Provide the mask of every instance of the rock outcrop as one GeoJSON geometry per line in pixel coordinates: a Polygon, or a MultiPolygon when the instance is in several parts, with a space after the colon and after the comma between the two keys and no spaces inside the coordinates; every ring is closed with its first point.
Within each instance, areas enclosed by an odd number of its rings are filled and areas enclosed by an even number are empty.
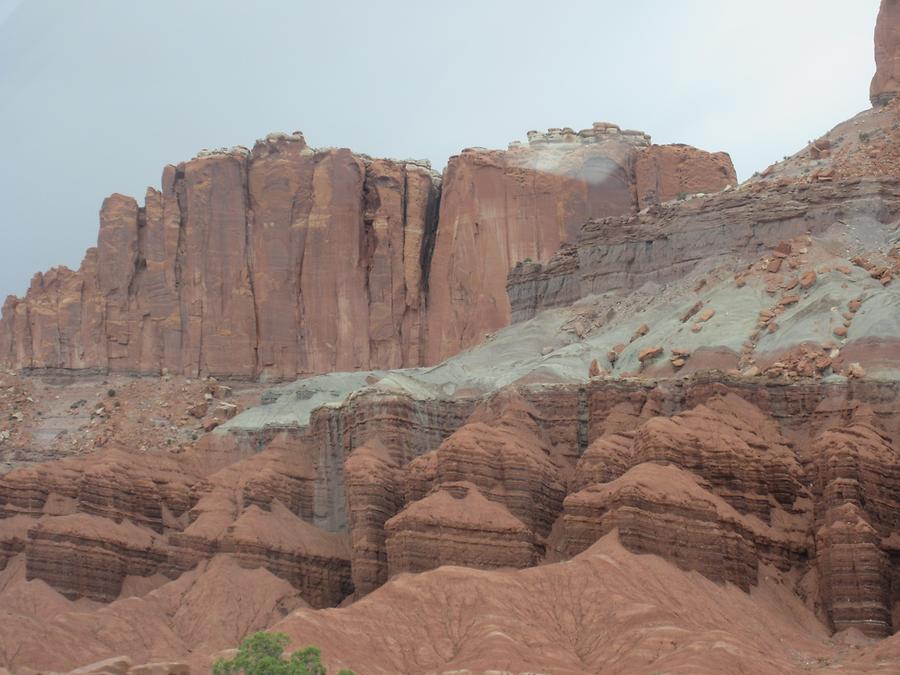
{"type": "Polygon", "coordinates": [[[502,151],[471,149],[452,159],[442,182],[423,164],[367,158],[342,150],[311,150],[299,134],[271,136],[253,148],[208,152],[165,172],[162,191],[149,191],[145,205],[115,194],[102,207],[100,239],[79,272],[59,269],[38,277],[25,300],[7,300],[0,326],[0,359],[17,368],[100,372],[92,378],[7,372],[0,379],[0,444],[10,472],[0,478],[0,670],[128,673],[205,672],[222,649],[263,628],[289,633],[292,648],[319,645],[328,667],[389,672],[884,672],[897,670],[900,594],[900,291],[898,132],[893,55],[897,4],[885,1],[879,21],[874,107],[736,188],[729,158],[679,146],[652,146],[647,136],[603,123],[586,130],[552,129],[502,151]],[[236,393],[259,385],[193,377],[209,373],[278,379],[337,369],[265,392],[258,407],[236,393]],[[13,468],[32,442],[56,461],[13,468]],[[102,382],[102,391],[58,396],[86,378],[102,382]],[[120,374],[167,371],[179,373],[154,380],[120,374]]]}
{"type": "Polygon", "coordinates": [[[691,149],[649,146],[649,137],[606,125],[575,134],[533,136],[530,145],[503,151],[468,150],[451,160],[442,182],[426,163],[368,158],[342,149],[312,150],[300,134],[271,134],[249,150],[241,147],[208,152],[163,171],[161,190],[148,189],[143,207],[131,198],[114,193],[102,204],[97,248],[89,249],[78,272],[59,267],[34,277],[25,298],[7,298],[0,323],[0,363],[21,369],[181,374],[283,379],[338,370],[402,367],[436,363],[510,322],[505,286],[507,270],[523,259],[545,260],[575,235],[585,219],[632,212],[638,208],[636,158],[650,152],[640,171],[645,191],[718,190],[735,182],[728,158],[691,149]]]}
{"type": "Polygon", "coordinates": [[[532,532],[504,506],[485,498],[474,484],[464,482],[442,484],[440,488],[423,499],[414,502],[385,523],[388,569],[391,576],[404,572],[420,572],[446,565],[454,565],[487,569],[508,567],[517,568],[529,567],[538,561],[543,549],[537,546],[532,532]]]}
{"type": "Polygon", "coordinates": [[[418,363],[424,279],[422,273],[435,234],[439,178],[424,164],[370,159],[344,150],[312,151],[300,134],[275,134],[257,142],[252,151],[242,148],[212,152],[164,170],[161,191],[149,188],[143,208],[131,198],[113,194],[102,205],[97,249],[91,249],[77,273],[61,268],[35,276],[25,299],[6,301],[0,341],[3,359],[16,367],[159,373],[165,370],[174,373],[283,378],[305,373],[364,368],[374,364],[391,368],[418,363]]]}
{"type": "Polygon", "coordinates": [[[378,440],[354,449],[344,464],[344,473],[347,496],[348,528],[351,536],[352,562],[352,577],[355,593],[359,596],[365,595],[382,585],[388,578],[388,568],[385,523],[404,507],[404,491],[399,469],[384,446],[378,440]]]}
{"type": "Polygon", "coordinates": [[[739,259],[749,261],[758,257],[760,251],[773,249],[780,242],[806,233],[819,234],[833,226],[835,211],[851,213],[862,223],[877,223],[876,228],[894,222],[900,212],[900,180],[886,175],[877,178],[849,179],[844,183],[793,184],[772,187],[759,193],[744,189],[657,206],[637,214],[593,220],[587,223],[572,246],[563,248],[546,263],[521,262],[511,271],[507,283],[513,323],[530,318],[543,309],[566,306],[587,295],[636,290],[647,283],[666,284],[684,277],[700,263],[710,266],[739,259]]]}
{"type": "Polygon", "coordinates": [[[92,603],[71,603],[39,580],[27,581],[24,577],[24,565],[6,571],[0,591],[0,662],[15,672],[68,672],[76,667],[110,659],[110,655],[128,655],[134,663],[187,662],[194,673],[208,673],[218,651],[235,646],[247,634],[265,629],[294,610],[307,606],[289,583],[262,569],[245,569],[227,556],[217,556],[157,588],[133,589],[124,597],[106,605],[94,608],[92,603]]]}
{"type": "Polygon", "coordinates": [[[106,519],[78,513],[70,515],[44,518],[28,531],[29,540],[26,549],[27,579],[41,579],[67,597],[75,599],[84,597],[101,602],[111,602],[119,596],[126,576],[150,576],[164,568],[168,555],[161,537],[126,521],[119,523],[106,519]]]}
{"type": "Polygon", "coordinates": [[[599,123],[589,130],[551,129],[546,135],[530,131],[528,145],[512,145],[508,151],[467,150],[450,160],[444,176],[439,224],[429,279],[427,363],[437,362],[482,341],[485,335],[510,323],[511,309],[505,289],[507,270],[524,260],[545,261],[565,243],[575,241],[582,224],[589,219],[633,213],[645,204],[670,199],[683,192],[716,192],[737,182],[730,158],[723,153],[711,154],[680,146],[650,146],[649,138],[638,132],[623,132],[613,125],[599,123]]]}
{"type": "Polygon", "coordinates": [[[900,3],[895,0],[882,0],[877,20],[875,32],[875,50],[876,72],[871,83],[870,92],[871,101],[873,106],[885,105],[893,99],[900,90],[900,3]]]}
{"type": "Polygon", "coordinates": [[[857,419],[854,424],[826,431],[815,440],[814,447],[816,462],[816,560],[820,583],[820,596],[829,621],[836,630],[855,628],[873,637],[883,637],[892,633],[892,610],[897,594],[893,580],[896,575],[891,569],[891,561],[896,552],[895,534],[900,526],[896,505],[900,502],[900,472],[897,452],[886,437],[869,423],[857,419]]]}
{"type": "Polygon", "coordinates": [[[722,500],[700,487],[688,473],[671,465],[640,464],[616,480],[600,485],[593,485],[566,498],[564,518],[569,555],[576,555],[613,530],[617,530],[622,544],[632,552],[657,554],[685,569],[692,569],[717,582],[732,582],[746,591],[757,582],[758,557],[751,527],[740,514],[722,500]]]}
{"type": "Polygon", "coordinates": [[[532,532],[541,537],[546,537],[561,510],[564,493],[560,467],[553,457],[545,435],[539,424],[537,410],[518,396],[506,393],[485,404],[474,412],[465,425],[444,441],[438,449],[411,461],[406,471],[407,500],[413,502],[423,498],[434,488],[462,481],[474,484],[486,499],[502,504],[532,532]]]}

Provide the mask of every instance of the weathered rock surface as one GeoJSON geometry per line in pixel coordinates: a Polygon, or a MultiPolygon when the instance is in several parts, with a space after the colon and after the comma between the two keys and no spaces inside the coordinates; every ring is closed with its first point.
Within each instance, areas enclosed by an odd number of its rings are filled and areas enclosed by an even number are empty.
{"type": "Polygon", "coordinates": [[[549,672],[569,675],[603,672],[680,672],[703,673],[739,672],[743,668],[756,673],[873,672],[890,667],[896,646],[866,661],[857,649],[840,650],[833,642],[827,647],[811,613],[784,593],[784,586],[773,579],[763,580],[752,596],[733,586],[718,585],[694,573],[687,573],[655,556],[630,554],[610,535],[569,562],[513,571],[486,571],[446,567],[419,575],[396,578],[358,604],[334,612],[297,611],[273,628],[291,634],[294,648],[312,642],[322,647],[325,662],[332,668],[394,672],[549,672]],[[384,640],[384,625],[391,626],[392,641],[384,640]],[[348,642],[349,633],[359,638],[348,642]]]}
{"type": "Polygon", "coordinates": [[[517,395],[504,393],[476,410],[465,425],[444,441],[438,449],[411,461],[406,471],[407,500],[413,502],[426,496],[429,491],[444,484],[466,481],[478,487],[480,494],[492,501],[502,504],[531,531],[541,537],[546,537],[561,510],[564,488],[561,479],[561,468],[554,459],[546,436],[539,424],[537,410],[517,395]]]}
{"type": "Polygon", "coordinates": [[[404,507],[404,491],[399,469],[384,446],[378,440],[354,449],[343,465],[347,496],[348,526],[351,538],[353,587],[357,596],[365,595],[383,584],[388,578],[388,568],[385,523],[404,507]]]}
{"type": "Polygon", "coordinates": [[[691,148],[649,145],[649,138],[597,125],[592,129],[576,133],[569,130],[546,134],[529,133],[529,144],[504,151],[468,150],[450,159],[444,178],[439,224],[429,277],[427,363],[437,362],[482,341],[484,336],[510,323],[511,309],[505,289],[507,271],[518,263],[529,260],[545,261],[565,243],[575,241],[582,224],[588,219],[632,213],[644,204],[667,199],[686,191],[716,192],[736,182],[730,159],[723,153],[711,154],[691,148]]]}
{"type": "Polygon", "coordinates": [[[228,528],[219,546],[219,550],[229,554],[243,566],[250,569],[261,567],[290,582],[310,605],[316,607],[337,606],[353,589],[350,577],[350,551],[345,537],[335,533],[326,533],[299,518],[276,500],[269,511],[264,511],[255,505],[249,507],[228,528]]]}
{"type": "Polygon", "coordinates": [[[80,514],[44,517],[29,530],[26,548],[27,579],[41,579],[67,597],[74,599],[83,597],[102,602],[110,602],[119,596],[125,576],[150,576],[164,568],[167,557],[164,541],[158,536],[126,521],[119,523],[104,518],[80,514]]]}
{"type": "Polygon", "coordinates": [[[284,378],[304,373],[359,369],[374,365],[393,367],[418,363],[423,283],[423,260],[427,260],[436,225],[438,178],[424,165],[358,157],[346,150],[313,151],[300,135],[270,135],[252,148],[208,153],[163,171],[162,190],[149,189],[143,208],[130,198],[115,194],[103,203],[97,248],[89,251],[79,272],[59,269],[35,277],[25,299],[6,301],[0,344],[4,360],[19,368],[70,369],[158,373],[165,369],[174,373],[284,378]]]}
{"type": "MultiPolygon", "coordinates": [[[[307,148],[301,135],[270,137],[251,150],[216,151],[166,171],[161,192],[150,191],[144,207],[116,194],[103,205],[100,239],[79,273],[59,269],[37,278],[27,299],[7,301],[0,329],[0,351],[13,366],[286,378],[340,367],[352,370],[311,377],[266,393],[259,408],[218,412],[230,386],[205,379],[199,396],[182,380],[178,412],[196,429],[217,429],[194,444],[113,443],[93,455],[12,471],[0,480],[0,669],[63,670],[112,658],[110,669],[178,673],[182,661],[205,673],[214,654],[263,626],[289,632],[296,647],[317,644],[330,667],[369,672],[894,672],[900,648],[894,632],[900,600],[900,384],[900,295],[893,286],[900,275],[897,101],[864,113],[739,187],[708,196],[733,182],[729,159],[680,146],[651,147],[648,137],[601,123],[588,130],[552,129],[506,151],[468,150],[452,160],[439,191],[436,177],[421,165],[307,148]],[[429,363],[483,340],[435,367],[396,370],[396,366],[429,363]]],[[[13,374],[0,393],[0,442],[25,448],[45,409],[13,374]]],[[[110,391],[88,418],[99,447],[117,435],[113,423],[137,409],[110,391]]],[[[891,43],[883,28],[895,4],[883,3],[879,43],[891,43]]],[[[174,420],[140,409],[168,434],[174,420]]]]}
{"type": "Polygon", "coordinates": [[[873,106],[885,105],[893,99],[900,90],[900,4],[895,0],[882,0],[875,30],[875,50],[876,72],[873,78],[870,89],[870,96],[873,106]]]}
{"type": "Polygon", "coordinates": [[[897,506],[900,496],[900,468],[897,451],[882,433],[865,421],[855,420],[855,424],[829,430],[817,438],[813,447],[816,459],[816,559],[821,600],[830,623],[837,631],[853,627],[873,637],[883,637],[893,632],[892,610],[898,594],[893,585],[897,572],[891,568],[897,546],[892,543],[899,526],[897,506]]]}
{"type": "MultiPolygon", "coordinates": [[[[892,440],[900,431],[895,384],[865,380],[853,383],[751,379],[712,374],[656,383],[649,380],[584,379],[581,384],[523,384],[483,399],[438,399],[397,393],[384,378],[364,391],[315,411],[304,426],[218,433],[193,450],[158,461],[153,454],[132,455],[121,450],[14,471],[3,478],[4,518],[0,519],[0,550],[7,566],[71,597],[105,602],[158,585],[158,592],[205,568],[210,558],[225,554],[237,565],[282,579],[312,606],[335,606],[351,593],[371,599],[392,575],[453,565],[483,568],[526,567],[579,552],[615,529],[627,550],[659,555],[683,568],[759,593],[773,574],[808,579],[802,595],[831,627],[889,626],[897,539],[892,440]],[[144,470],[155,488],[130,497],[118,493],[110,476],[138,476],[144,470]],[[852,520],[831,506],[848,503],[858,510],[852,520]],[[162,517],[147,509],[152,500],[161,501],[162,517]],[[168,513],[168,502],[186,511],[168,513]]],[[[178,659],[187,651],[154,621],[140,629],[149,644],[165,633],[170,648],[157,649],[148,660],[178,659]]],[[[287,387],[272,401],[299,404],[296,387],[287,387]]],[[[119,649],[81,657],[70,666],[123,652],[119,649]]],[[[785,581],[788,595],[796,582],[785,581]]]]}
{"type": "Polygon", "coordinates": [[[774,248],[779,242],[810,232],[814,234],[824,232],[833,226],[835,211],[849,213],[862,224],[880,228],[896,220],[900,209],[900,183],[893,177],[884,176],[876,179],[852,179],[843,183],[813,184],[791,184],[758,192],[739,190],[653,207],[639,214],[593,220],[586,224],[572,247],[562,248],[547,264],[521,263],[510,272],[507,285],[513,322],[529,319],[542,309],[565,306],[587,295],[634,290],[649,282],[660,284],[670,283],[684,277],[700,263],[710,267],[716,264],[756,258],[761,250],[774,248]]]}
{"type": "Polygon", "coordinates": [[[214,655],[220,650],[237,645],[245,635],[268,627],[295,609],[306,606],[296,590],[287,582],[262,569],[247,570],[227,556],[219,556],[183,574],[177,579],[144,593],[134,593],[101,607],[70,602],[39,580],[26,581],[24,560],[1,573],[0,590],[0,662],[15,672],[25,672],[26,667],[45,672],[67,672],[73,668],[124,654],[137,664],[165,661],[186,661],[194,672],[209,672],[214,655]]]}
{"type": "Polygon", "coordinates": [[[508,567],[519,568],[531,566],[539,559],[542,549],[537,546],[532,532],[504,506],[485,498],[474,484],[465,482],[445,483],[425,498],[413,502],[385,523],[388,569],[391,576],[403,572],[420,572],[444,565],[455,565],[487,569],[508,567]]]}
{"type": "Polygon", "coordinates": [[[51,464],[42,464],[0,476],[0,517],[8,517],[20,514],[35,517],[43,515],[66,515],[76,511],[120,521],[124,518],[159,533],[178,524],[182,516],[193,504],[194,498],[190,486],[199,479],[170,458],[143,456],[113,448],[90,456],[67,459],[51,464]]]}
{"type": "MultiPolygon", "coordinates": [[[[272,134],[252,147],[209,152],[163,171],[161,190],[148,189],[144,205],[116,193],[102,203],[97,247],[89,250],[78,272],[59,267],[35,276],[24,299],[7,298],[0,323],[0,363],[24,369],[75,370],[278,378],[340,370],[402,367],[436,363],[510,322],[505,286],[508,268],[526,258],[545,260],[576,233],[585,219],[631,212],[637,208],[635,158],[648,151],[665,158],[673,151],[649,145],[646,135],[609,129],[587,130],[567,143],[551,134],[509,151],[466,151],[451,160],[443,181],[426,164],[371,158],[340,149],[312,150],[300,134],[272,134]]],[[[735,181],[727,156],[678,147],[673,160],[644,162],[642,180],[665,185],[658,189],[716,191],[735,181]]]]}
{"type": "Polygon", "coordinates": [[[808,496],[801,482],[802,474],[800,466],[777,426],[755,407],[736,395],[712,398],[705,403],[671,418],[659,417],[650,420],[637,430],[634,441],[632,461],[636,464],[644,462],[671,462],[705,479],[711,486],[712,490],[741,513],[757,515],[763,522],[770,522],[773,507],[792,509],[797,499],[808,496]]]}
{"type": "Polygon", "coordinates": [[[601,485],[593,485],[566,498],[564,518],[569,555],[576,555],[613,530],[617,530],[623,546],[636,553],[654,553],[671,561],[684,569],[692,569],[715,581],[733,583],[747,592],[757,581],[758,558],[751,527],[740,514],[719,498],[699,486],[690,474],[671,465],[640,464],[615,480],[601,485]]]}
{"type": "Polygon", "coordinates": [[[728,186],[733,186],[737,184],[736,176],[730,157],[725,153],[705,153],[690,146],[678,144],[674,145],[654,145],[638,154],[635,165],[635,178],[639,209],[696,193],[716,192],[728,186]]]}

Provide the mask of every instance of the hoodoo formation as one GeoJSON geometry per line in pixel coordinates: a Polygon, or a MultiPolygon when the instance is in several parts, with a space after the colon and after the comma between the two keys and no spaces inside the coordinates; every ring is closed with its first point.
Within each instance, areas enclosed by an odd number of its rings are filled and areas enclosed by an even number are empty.
{"type": "Polygon", "coordinates": [[[6,300],[0,332],[0,660],[0,673],[99,672],[140,675],[204,672],[256,630],[284,631],[291,650],[316,644],[328,669],[372,673],[891,673],[900,670],[900,107],[896,92],[900,11],[896,0],[883,0],[877,28],[873,106],[738,186],[729,157],[679,145],[654,146],[646,135],[606,124],[536,133],[504,150],[465,149],[438,175],[422,162],[375,159],[342,150],[309,148],[301,134],[274,134],[247,148],[208,152],[164,171],[161,191],[149,189],[143,206],[118,194],[103,202],[99,240],[77,272],[59,268],[36,276],[25,298],[6,300]]]}

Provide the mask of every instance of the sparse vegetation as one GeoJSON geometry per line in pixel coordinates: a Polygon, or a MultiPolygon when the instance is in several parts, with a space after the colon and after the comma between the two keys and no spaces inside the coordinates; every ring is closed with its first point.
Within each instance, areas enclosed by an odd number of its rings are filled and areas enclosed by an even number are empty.
{"type": "Polygon", "coordinates": [[[676,199],[679,201],[683,201],[687,199],[688,195],[686,192],[680,192],[679,194],[678,192],[676,199]]]}
{"type": "MultiPolygon", "coordinates": [[[[288,660],[283,657],[284,650],[290,640],[285,633],[274,633],[258,632],[243,639],[236,655],[230,660],[220,659],[213,665],[213,674],[221,675],[327,675],[327,671],[321,663],[321,654],[319,649],[311,646],[294,652],[288,660]]],[[[344,669],[337,675],[353,675],[352,671],[344,669]]]]}
{"type": "Polygon", "coordinates": [[[871,135],[867,132],[859,132],[859,140],[864,143],[869,141],[871,135]]]}

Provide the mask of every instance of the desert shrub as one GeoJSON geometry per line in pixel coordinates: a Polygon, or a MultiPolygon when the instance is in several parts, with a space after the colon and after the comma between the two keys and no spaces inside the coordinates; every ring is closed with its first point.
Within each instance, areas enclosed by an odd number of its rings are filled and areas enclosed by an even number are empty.
{"type": "MultiPolygon", "coordinates": [[[[321,663],[321,653],[317,647],[308,647],[294,652],[289,659],[284,659],[283,652],[290,640],[285,633],[274,633],[258,632],[243,639],[235,658],[228,660],[220,659],[213,665],[213,674],[221,675],[327,675],[326,669],[321,663]]],[[[338,675],[353,675],[352,671],[342,669],[338,675]]]]}

